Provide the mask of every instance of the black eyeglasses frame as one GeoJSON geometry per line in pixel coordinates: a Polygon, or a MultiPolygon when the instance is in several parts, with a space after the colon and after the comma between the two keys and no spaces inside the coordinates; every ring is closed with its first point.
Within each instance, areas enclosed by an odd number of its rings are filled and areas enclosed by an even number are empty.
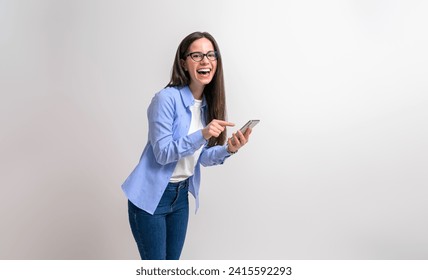
{"type": "Polygon", "coordinates": [[[218,58],[218,52],[216,51],[210,51],[206,53],[205,54],[201,52],[192,52],[185,55],[185,59],[186,58],[190,56],[190,57],[193,61],[198,62],[202,61],[206,56],[209,61],[216,61],[218,58]],[[196,60],[191,56],[194,54],[198,54],[202,55],[202,56],[201,60],[196,60]],[[214,53],[215,57],[215,59],[211,59],[207,56],[210,54],[211,54],[214,53]]]}

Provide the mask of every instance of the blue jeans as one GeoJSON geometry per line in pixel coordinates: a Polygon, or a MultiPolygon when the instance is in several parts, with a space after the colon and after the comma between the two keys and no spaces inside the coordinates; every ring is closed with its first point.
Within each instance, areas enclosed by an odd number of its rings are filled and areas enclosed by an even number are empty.
{"type": "Polygon", "coordinates": [[[187,229],[189,213],[188,192],[188,180],[177,183],[169,183],[153,215],[137,207],[128,200],[128,210],[130,226],[142,260],[179,260],[184,243],[187,229]]]}

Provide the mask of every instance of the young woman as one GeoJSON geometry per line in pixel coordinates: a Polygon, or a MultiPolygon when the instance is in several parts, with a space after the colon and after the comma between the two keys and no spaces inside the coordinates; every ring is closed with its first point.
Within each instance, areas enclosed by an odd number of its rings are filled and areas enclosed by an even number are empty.
{"type": "Polygon", "coordinates": [[[219,48],[214,38],[208,32],[194,32],[183,39],[177,50],[169,84],[154,96],[147,111],[149,127],[148,140],[139,162],[122,186],[128,200],[129,222],[142,259],[179,259],[183,247],[187,229],[189,211],[188,198],[188,190],[195,197],[197,208],[200,183],[200,165],[209,166],[221,164],[231,155],[235,153],[247,142],[252,129],[248,129],[243,135],[239,130],[227,140],[226,127],[235,124],[225,121],[226,109],[222,61],[219,48]]]}

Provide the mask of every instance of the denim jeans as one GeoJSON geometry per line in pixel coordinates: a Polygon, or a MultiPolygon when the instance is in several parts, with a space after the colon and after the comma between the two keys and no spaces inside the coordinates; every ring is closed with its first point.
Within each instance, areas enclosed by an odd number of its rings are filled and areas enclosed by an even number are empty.
{"type": "Polygon", "coordinates": [[[169,183],[153,215],[137,207],[128,200],[128,210],[130,226],[142,260],[179,260],[184,243],[187,229],[189,213],[188,192],[188,180],[177,183],[169,183]]]}

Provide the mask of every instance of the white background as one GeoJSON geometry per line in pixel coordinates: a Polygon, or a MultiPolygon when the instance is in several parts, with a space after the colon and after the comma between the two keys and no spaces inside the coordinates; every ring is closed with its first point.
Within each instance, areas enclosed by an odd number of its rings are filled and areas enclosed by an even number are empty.
{"type": "Polygon", "coordinates": [[[203,168],[200,211],[191,217],[182,259],[428,259],[428,147],[428,71],[427,2],[414,0],[280,1],[132,1],[0,0],[0,259],[139,259],[127,219],[127,203],[120,186],[137,163],[147,139],[146,109],[153,95],[167,84],[177,45],[186,35],[194,31],[209,31],[219,43],[224,62],[229,120],[240,126],[253,117],[262,121],[254,130],[250,143],[221,167],[203,168]]]}

